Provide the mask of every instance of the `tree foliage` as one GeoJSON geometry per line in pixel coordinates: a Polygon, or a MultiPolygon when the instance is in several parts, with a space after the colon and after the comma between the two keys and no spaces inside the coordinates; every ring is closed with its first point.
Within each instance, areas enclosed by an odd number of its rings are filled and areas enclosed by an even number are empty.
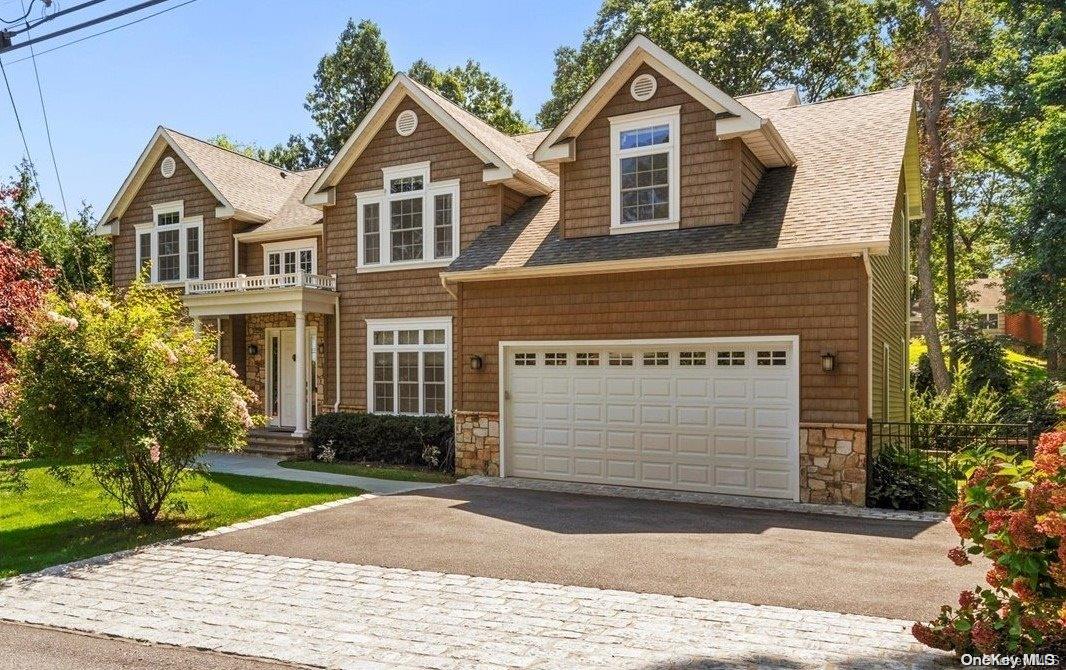
{"type": "Polygon", "coordinates": [[[528,132],[532,130],[513,106],[513,91],[498,78],[485,71],[478,62],[469,59],[464,66],[438,70],[422,58],[410,66],[408,73],[411,78],[441,94],[445,98],[468,111],[504,133],[513,134],[528,132]]]}
{"type": "Polygon", "coordinates": [[[198,337],[184,317],[179,296],[138,282],[118,299],[105,292],[74,294],[68,301],[53,296],[32,320],[26,337],[15,346],[16,374],[11,390],[19,428],[42,456],[63,462],[86,461],[104,490],[145,523],[153,523],[176,485],[188,474],[208,445],[227,450],[239,449],[253,423],[247,407],[255,398],[227,363],[214,358],[215,343],[211,337],[198,337]]]}
{"type": "Polygon", "coordinates": [[[586,30],[580,47],[560,47],[555,53],[555,75],[550,98],[542,107],[536,118],[541,127],[555,126],[628,41],[638,34],[644,34],[713,84],[733,95],[756,92],[789,85],[797,86],[803,98],[814,101],[860,91],[872,76],[877,44],[878,15],[876,5],[858,0],[787,0],[781,3],[762,0],[604,0],[593,24],[586,30]]]}

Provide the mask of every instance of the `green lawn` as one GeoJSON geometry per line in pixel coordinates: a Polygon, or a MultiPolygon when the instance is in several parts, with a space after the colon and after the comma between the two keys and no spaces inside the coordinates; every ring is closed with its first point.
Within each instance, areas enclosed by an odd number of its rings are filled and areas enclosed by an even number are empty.
{"type": "MultiPolygon", "coordinates": [[[[1007,364],[1014,379],[1030,381],[1047,377],[1046,363],[1043,359],[1027,355],[1007,349],[1006,354],[1007,364]]],[[[918,337],[911,340],[909,344],[909,363],[913,365],[921,354],[925,352],[927,347],[923,338],[918,337]]]]}
{"type": "Polygon", "coordinates": [[[327,463],[306,460],[304,461],[284,461],[278,464],[283,467],[302,470],[334,473],[390,480],[438,483],[451,483],[455,481],[455,477],[449,473],[406,466],[347,462],[339,462],[327,463]]]}
{"type": "Polygon", "coordinates": [[[133,520],[121,518],[117,502],[101,497],[102,491],[83,466],[75,467],[78,475],[73,486],[65,486],[47,473],[47,463],[40,461],[24,461],[21,467],[26,471],[29,489],[20,494],[7,482],[0,483],[0,578],[195,532],[360,494],[359,489],[225,474],[196,475],[188,480],[177,495],[188,503],[188,511],[179,518],[165,518],[150,526],[143,526],[133,520]]]}

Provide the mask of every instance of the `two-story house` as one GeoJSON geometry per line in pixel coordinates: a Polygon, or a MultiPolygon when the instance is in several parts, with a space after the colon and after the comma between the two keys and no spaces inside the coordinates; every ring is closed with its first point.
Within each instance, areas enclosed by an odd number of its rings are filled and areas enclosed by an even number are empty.
{"type": "Polygon", "coordinates": [[[625,48],[555,129],[509,137],[403,75],[398,74],[327,168],[294,174],[160,127],[103,217],[102,233],[113,238],[116,287],[126,286],[146,263],[153,281],[182,290],[190,316],[219,335],[219,355],[230,360],[255,392],[274,427],[301,441],[313,414],[335,410],[455,415],[458,472],[580,481],[830,502],[863,503],[865,421],[906,417],[907,221],[921,212],[913,91],[908,88],[803,105],[791,89],[733,97],[717,88],[641,35],[625,48]]]}

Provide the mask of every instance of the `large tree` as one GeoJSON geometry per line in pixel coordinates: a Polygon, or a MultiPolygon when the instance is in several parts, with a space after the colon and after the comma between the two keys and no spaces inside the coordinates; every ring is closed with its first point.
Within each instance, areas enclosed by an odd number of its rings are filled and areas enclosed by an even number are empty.
{"type": "Polygon", "coordinates": [[[422,58],[409,67],[408,74],[415,80],[436,91],[446,98],[498,129],[509,134],[528,132],[532,129],[514,107],[512,90],[498,78],[484,70],[478,62],[469,59],[463,67],[457,66],[443,70],[438,70],[422,58]]]}
{"type": "Polygon", "coordinates": [[[605,0],[578,49],[566,46],[556,49],[552,96],[537,114],[537,123],[546,128],[556,124],[628,41],[641,32],[717,86],[732,94],[750,93],[795,84],[804,98],[813,101],[860,91],[871,75],[877,43],[877,11],[873,4],[857,0],[649,0],[605,0]]]}

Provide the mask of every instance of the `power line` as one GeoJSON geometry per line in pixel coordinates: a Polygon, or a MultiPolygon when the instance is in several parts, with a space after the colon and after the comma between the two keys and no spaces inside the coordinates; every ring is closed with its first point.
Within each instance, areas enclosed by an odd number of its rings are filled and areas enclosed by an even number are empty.
{"type": "MultiPolygon", "coordinates": [[[[34,73],[38,90],[40,102],[47,140],[63,208],[64,216],[64,220],[68,222],[70,221],[65,195],[55,154],[46,107],[45,101],[34,50],[31,45],[30,50],[34,73]]],[[[27,30],[29,30],[29,25],[27,22],[27,30]]],[[[31,8],[33,0],[31,0],[31,8]]]]}
{"type": "Polygon", "coordinates": [[[0,22],[10,24],[14,24],[19,23],[23,21],[29,16],[32,11],[33,5],[36,0],[31,0],[28,8],[23,7],[24,12],[23,16],[13,20],[4,19],[0,16],[0,22]]]}
{"type": "Polygon", "coordinates": [[[14,113],[18,129],[20,133],[26,154],[27,159],[30,164],[30,171],[37,189],[39,199],[43,199],[42,193],[26,137],[20,118],[10,84],[3,63],[2,59],[0,59],[0,73],[2,73],[5,85],[14,113]]]}
{"type": "MultiPolygon", "coordinates": [[[[95,33],[86,36],[57,46],[40,52],[36,55],[42,55],[100,36],[116,31],[122,28],[130,26],[190,4],[197,0],[185,0],[185,1],[164,9],[123,24],[95,33]]],[[[22,58],[10,61],[11,65],[31,59],[30,55],[22,58]]]]}
{"type": "Polygon", "coordinates": [[[125,9],[114,12],[55,31],[39,37],[27,40],[21,43],[0,48],[1,53],[21,48],[57,37],[116,18],[132,13],[163,2],[168,0],[147,0],[138,4],[125,9]]]}
{"type": "Polygon", "coordinates": [[[10,37],[24,32],[28,32],[31,28],[35,28],[41,24],[55,19],[70,13],[76,12],[106,0],[90,0],[78,5],[51,13],[29,24],[25,28],[7,32],[10,37]]]}

